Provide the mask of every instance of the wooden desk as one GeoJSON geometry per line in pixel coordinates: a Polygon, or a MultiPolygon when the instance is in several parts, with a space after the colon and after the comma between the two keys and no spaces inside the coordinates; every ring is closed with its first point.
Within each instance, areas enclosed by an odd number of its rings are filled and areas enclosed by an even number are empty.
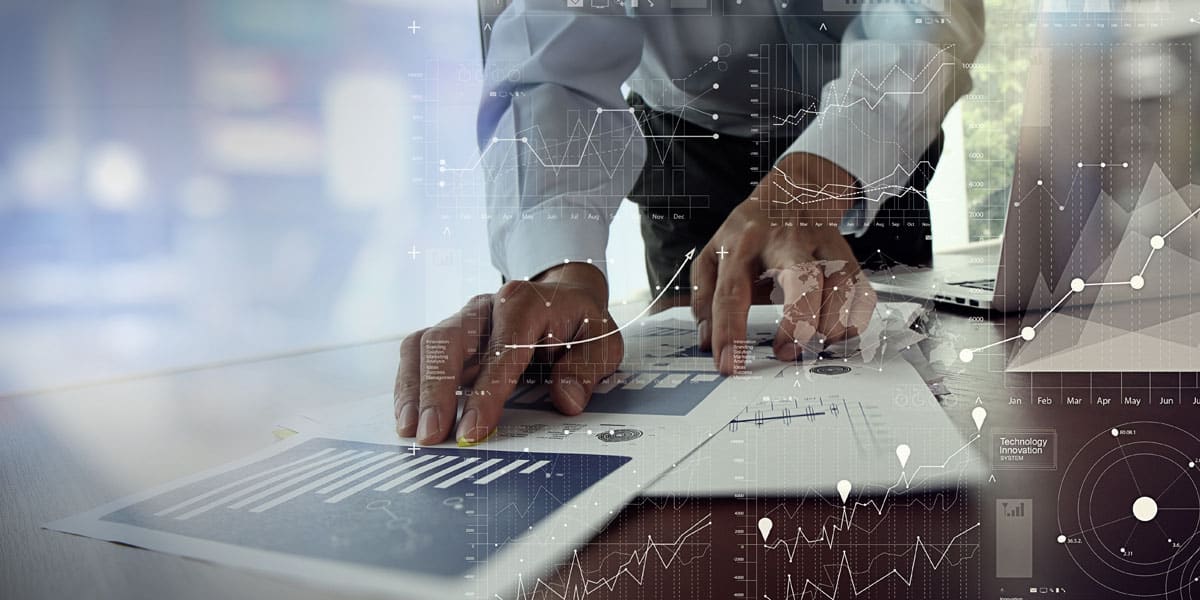
{"type": "MultiPolygon", "coordinates": [[[[691,499],[657,503],[642,499],[622,512],[607,530],[580,552],[580,566],[593,579],[612,573],[628,561],[631,575],[618,577],[613,589],[597,591],[595,597],[784,598],[790,576],[797,598],[806,579],[837,578],[841,559],[869,572],[850,577],[842,568],[840,597],[848,597],[851,578],[859,586],[894,567],[914,572],[910,583],[892,574],[862,592],[865,597],[960,598],[1020,596],[1031,586],[1066,587],[1070,592],[1053,598],[1107,596],[1055,541],[1060,483],[1068,461],[1084,441],[1118,423],[1154,419],[1200,430],[1200,406],[1191,406],[1199,384],[1196,374],[1142,375],[1005,375],[1000,356],[939,366],[953,395],[944,400],[945,409],[971,430],[969,413],[979,399],[990,413],[983,433],[1031,428],[1052,429],[1058,438],[1056,471],[996,471],[996,480],[967,490],[893,500],[880,515],[843,532],[832,547],[804,546],[794,553],[765,549],[754,526],[761,515],[772,514],[777,536],[801,527],[811,536],[838,529],[840,509],[827,500],[812,498],[691,499]],[[997,498],[1031,498],[1035,518],[1034,577],[1028,581],[995,579],[995,507],[997,498]],[[1142,406],[1066,404],[1067,396],[1143,397],[1142,406]],[[709,524],[677,546],[665,545],[695,523],[709,524]],[[1174,396],[1182,406],[1147,406],[1161,396],[1174,396]],[[645,550],[651,537],[656,543],[643,563],[629,557],[645,550]],[[908,568],[915,547],[920,553],[913,569],[908,568]],[[954,539],[975,522],[981,525],[954,539]]],[[[329,597],[331,593],[282,580],[159,553],[42,530],[40,524],[235,458],[268,444],[276,419],[307,407],[352,400],[390,390],[398,352],[397,342],[379,343],[0,399],[0,595],[6,598],[97,597],[144,598],[329,597]]],[[[940,336],[958,338],[958,345],[981,345],[1017,331],[1017,321],[977,322],[964,315],[941,312],[940,336]]],[[[569,578],[566,568],[554,577],[569,578]]]]}

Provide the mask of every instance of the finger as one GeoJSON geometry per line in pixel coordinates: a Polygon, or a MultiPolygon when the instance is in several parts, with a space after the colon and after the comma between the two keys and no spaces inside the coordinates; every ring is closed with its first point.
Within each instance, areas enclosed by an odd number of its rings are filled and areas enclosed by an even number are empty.
{"type": "Polygon", "coordinates": [[[820,267],[808,256],[807,259],[780,270],[775,275],[775,279],[783,292],[783,311],[773,345],[776,358],[782,361],[793,361],[800,357],[804,347],[811,342],[818,329],[824,279],[820,267]]]}
{"type": "Polygon", "coordinates": [[[533,309],[531,304],[511,297],[508,302],[495,310],[491,336],[482,360],[480,371],[474,382],[472,391],[465,401],[461,421],[458,425],[456,436],[460,444],[474,444],[486,438],[498,425],[505,401],[511,396],[534,355],[534,348],[530,346],[540,340],[545,329],[545,313],[533,309]]]}
{"type": "Polygon", "coordinates": [[[865,330],[874,311],[876,298],[873,290],[863,274],[852,249],[842,236],[835,235],[818,245],[815,254],[826,275],[820,325],[818,329],[824,344],[835,343],[856,335],[865,330]]]}
{"type": "Polygon", "coordinates": [[[420,389],[416,435],[418,441],[423,444],[435,444],[445,439],[453,424],[458,401],[457,390],[464,381],[464,368],[477,355],[490,328],[491,295],[482,295],[474,298],[457,314],[426,330],[420,338],[420,389]]]}
{"type": "Polygon", "coordinates": [[[752,281],[751,272],[757,257],[753,240],[748,232],[739,241],[738,248],[720,261],[717,272],[717,280],[714,288],[712,304],[712,345],[716,367],[722,374],[730,375],[743,366],[744,359],[736,349],[736,341],[745,340],[748,314],[751,303],[752,281]]]}
{"type": "Polygon", "coordinates": [[[588,319],[575,339],[605,335],[601,338],[584,344],[570,346],[554,364],[551,371],[552,381],[550,392],[552,402],[559,411],[567,415],[577,415],[584,410],[597,383],[617,370],[623,355],[623,339],[612,324],[596,326],[595,321],[588,319]]]}
{"type": "Polygon", "coordinates": [[[847,328],[850,336],[861,335],[868,327],[876,309],[878,300],[877,295],[864,272],[858,268],[851,284],[851,293],[852,301],[848,319],[847,328]]]}
{"type": "Polygon", "coordinates": [[[823,261],[827,267],[818,330],[820,343],[827,345],[842,341],[855,334],[858,329],[852,328],[851,317],[855,288],[855,275],[858,266],[851,263],[838,264],[833,261],[823,261]]]}
{"type": "Polygon", "coordinates": [[[405,337],[401,344],[399,361],[394,388],[394,412],[397,434],[406,438],[414,435],[417,427],[420,375],[420,340],[425,330],[423,329],[405,337]]]}
{"type": "Polygon", "coordinates": [[[698,328],[699,348],[704,351],[712,349],[712,323],[711,319],[713,294],[717,277],[718,260],[716,253],[706,246],[694,260],[691,266],[691,282],[693,286],[691,293],[691,306],[698,328]]]}

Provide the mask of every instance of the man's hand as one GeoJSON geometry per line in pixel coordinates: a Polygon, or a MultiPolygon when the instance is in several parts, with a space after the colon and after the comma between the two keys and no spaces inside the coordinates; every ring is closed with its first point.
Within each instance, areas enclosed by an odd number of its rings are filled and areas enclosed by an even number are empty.
{"type": "Polygon", "coordinates": [[[466,398],[456,435],[460,443],[476,443],[487,437],[497,426],[503,406],[530,364],[549,367],[551,402],[563,414],[574,415],[582,412],[596,383],[617,369],[623,354],[623,342],[607,309],[607,286],[603,274],[592,265],[571,262],[549,270],[531,281],[509,281],[496,293],[476,296],[459,312],[435,326],[415,332],[404,339],[394,393],[397,434],[428,444],[440,443],[454,430],[460,386],[472,388],[466,398]],[[571,342],[605,336],[583,344],[571,342]]]}
{"type": "Polygon", "coordinates": [[[784,311],[774,343],[775,356],[781,360],[795,360],[805,346],[815,341],[817,348],[856,335],[865,328],[876,305],[876,295],[862,272],[852,251],[837,227],[858,192],[854,178],[838,166],[815,155],[798,153],[785,156],[758,185],[753,193],[732,212],[692,264],[692,308],[698,323],[702,349],[712,349],[717,368],[726,376],[743,367],[740,354],[734,350],[735,341],[746,339],[747,321],[754,283],[764,272],[773,277],[783,292],[784,311]]]}

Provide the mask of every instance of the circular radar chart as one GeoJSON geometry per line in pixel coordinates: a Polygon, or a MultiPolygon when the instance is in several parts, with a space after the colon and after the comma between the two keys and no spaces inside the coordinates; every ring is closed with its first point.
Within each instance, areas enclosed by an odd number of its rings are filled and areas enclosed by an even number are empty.
{"type": "Polygon", "coordinates": [[[1058,494],[1058,532],[1048,532],[1088,577],[1114,593],[1132,597],[1170,597],[1200,600],[1200,468],[1200,437],[1179,427],[1161,422],[1140,421],[1120,424],[1101,432],[1086,442],[1066,467],[1058,494]]]}

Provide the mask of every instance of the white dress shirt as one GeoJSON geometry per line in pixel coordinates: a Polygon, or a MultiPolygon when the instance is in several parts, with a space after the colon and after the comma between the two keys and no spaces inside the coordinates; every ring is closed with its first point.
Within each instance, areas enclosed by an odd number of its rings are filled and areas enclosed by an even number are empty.
{"type": "MultiPolygon", "coordinates": [[[[842,225],[845,232],[862,232],[882,201],[903,191],[922,154],[936,139],[947,110],[971,88],[967,68],[983,41],[982,0],[910,0],[886,4],[850,0],[791,0],[789,9],[769,0],[716,1],[668,0],[615,3],[603,0],[516,0],[496,20],[485,68],[484,95],[477,120],[485,177],[492,263],[509,279],[526,279],[565,261],[590,261],[603,270],[609,225],[621,201],[635,183],[646,159],[646,143],[621,91],[625,84],[656,109],[669,111],[717,133],[760,138],[774,136],[773,129],[797,122],[806,125],[785,151],[814,153],[838,164],[858,180],[861,190],[842,225]],[[718,5],[709,11],[685,7],[718,5]]],[[[672,143],[707,143],[689,137],[672,143]]]]}

